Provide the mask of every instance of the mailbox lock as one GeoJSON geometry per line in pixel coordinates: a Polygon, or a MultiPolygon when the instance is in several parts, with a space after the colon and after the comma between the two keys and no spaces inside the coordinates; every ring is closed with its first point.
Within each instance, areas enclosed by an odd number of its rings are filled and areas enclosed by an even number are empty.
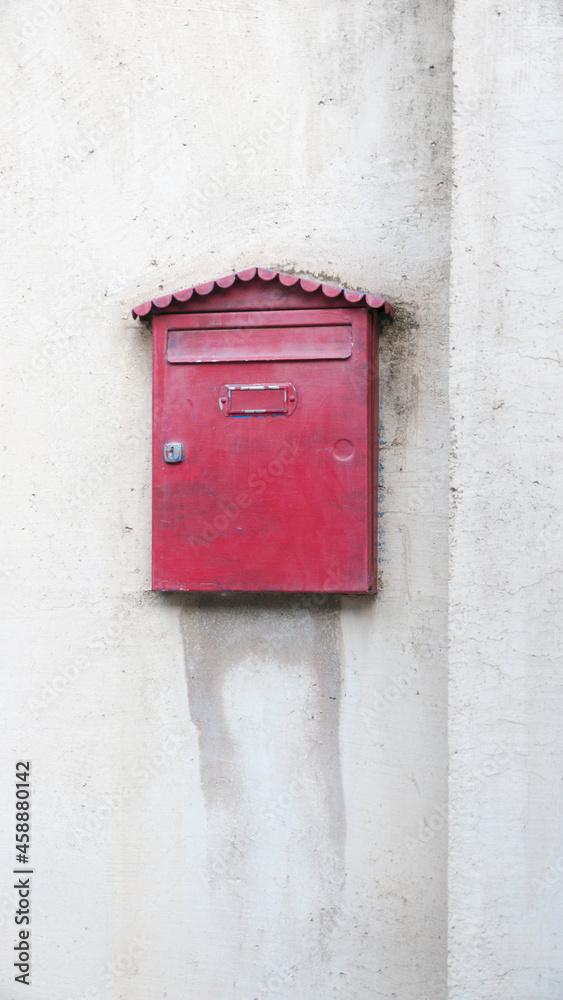
{"type": "Polygon", "coordinates": [[[166,442],[163,447],[163,453],[164,461],[169,464],[179,463],[184,459],[184,448],[182,443],[178,442],[166,442]]]}

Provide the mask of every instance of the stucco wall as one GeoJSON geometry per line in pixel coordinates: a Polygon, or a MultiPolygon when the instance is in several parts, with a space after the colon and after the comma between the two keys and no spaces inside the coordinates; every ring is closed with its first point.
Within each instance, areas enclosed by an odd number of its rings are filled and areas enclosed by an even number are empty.
{"type": "MultiPolygon", "coordinates": [[[[5,2],[1,14],[9,49],[2,109],[6,232],[3,410],[5,423],[2,580],[9,623],[3,650],[9,740],[1,767],[5,811],[2,952],[11,956],[14,939],[11,879],[13,761],[33,761],[33,976],[27,995],[47,1000],[107,997],[225,1000],[399,997],[404,1000],[437,1000],[445,996],[446,622],[447,554],[447,352],[451,87],[449,12],[446,3],[252,2],[192,3],[5,2]],[[383,293],[397,305],[397,319],[381,335],[381,587],[376,600],[186,598],[150,593],[150,334],[130,318],[130,307],[148,297],[256,264],[318,275],[339,284],[383,293]]],[[[1,969],[6,996],[14,991],[9,959],[1,969]]]]}
{"type": "Polygon", "coordinates": [[[563,891],[561,785],[563,746],[561,727],[561,632],[560,595],[562,552],[561,505],[561,258],[563,137],[560,110],[563,27],[560,3],[498,5],[484,0],[459,0],[455,20],[455,114],[451,339],[452,476],[453,504],[450,599],[451,809],[450,899],[452,1000],[492,997],[525,1000],[555,1000],[562,995],[561,901],[563,891]]]}

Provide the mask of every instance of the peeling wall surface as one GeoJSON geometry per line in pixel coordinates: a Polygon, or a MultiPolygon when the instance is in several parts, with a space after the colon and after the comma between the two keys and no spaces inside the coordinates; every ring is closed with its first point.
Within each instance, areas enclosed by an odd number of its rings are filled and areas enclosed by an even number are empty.
{"type": "Polygon", "coordinates": [[[1,757],[0,993],[11,1000],[25,990],[15,979],[15,762],[31,760],[32,820],[31,1000],[367,1000],[376,997],[403,1000],[555,1000],[561,996],[562,820],[559,808],[562,758],[555,658],[561,542],[558,451],[560,353],[556,339],[561,137],[561,6],[549,0],[500,10],[487,0],[449,2],[236,0],[146,1],[4,0],[0,14],[5,41],[2,122],[4,239],[3,459],[2,463],[3,713],[5,751],[1,757]],[[151,334],[129,311],[138,302],[257,264],[383,295],[395,304],[396,318],[381,328],[379,589],[376,597],[159,594],[150,591],[150,438],[151,334]],[[448,666],[451,684],[450,980],[447,976],[448,666]],[[450,485],[455,502],[448,536],[450,485]]]}

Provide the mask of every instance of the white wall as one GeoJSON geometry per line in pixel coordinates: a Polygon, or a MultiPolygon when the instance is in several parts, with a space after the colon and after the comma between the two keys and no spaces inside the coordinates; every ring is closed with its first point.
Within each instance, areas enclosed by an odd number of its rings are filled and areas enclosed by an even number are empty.
{"type": "Polygon", "coordinates": [[[397,0],[202,4],[17,0],[2,7],[8,62],[3,90],[5,251],[3,409],[5,425],[2,573],[7,622],[2,650],[8,739],[0,770],[5,809],[2,921],[3,990],[12,996],[12,784],[15,759],[33,760],[33,975],[28,997],[55,1000],[97,997],[239,1000],[399,997],[403,1000],[438,1000],[445,995],[446,622],[447,552],[447,359],[451,81],[448,3],[408,6],[397,0]],[[324,276],[333,282],[383,293],[397,305],[397,321],[382,331],[381,580],[377,601],[195,599],[150,593],[150,335],[130,318],[130,306],[157,294],[256,264],[324,276]]]}
{"type": "Polygon", "coordinates": [[[563,136],[560,109],[563,27],[559,2],[494,4],[488,0],[457,0],[455,25],[455,122],[452,248],[451,405],[453,420],[453,508],[450,593],[451,749],[450,907],[452,1000],[515,997],[519,1000],[554,1000],[561,997],[563,975],[561,907],[563,891],[562,821],[561,642],[562,489],[561,456],[561,261],[563,136]]]}

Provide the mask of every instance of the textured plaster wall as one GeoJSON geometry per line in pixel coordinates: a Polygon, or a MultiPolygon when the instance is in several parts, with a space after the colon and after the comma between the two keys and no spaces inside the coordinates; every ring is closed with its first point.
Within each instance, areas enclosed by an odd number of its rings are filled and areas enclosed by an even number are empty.
{"type": "Polygon", "coordinates": [[[520,1000],[557,1000],[562,996],[563,965],[561,908],[563,890],[561,785],[563,748],[560,704],[562,523],[561,429],[562,425],[561,278],[563,210],[561,176],[563,149],[561,110],[563,21],[559,2],[494,4],[485,0],[458,0],[454,25],[455,120],[452,249],[451,404],[453,423],[451,573],[450,596],[451,749],[450,899],[452,1000],[516,998],[520,1000]]]}
{"type": "MultiPolygon", "coordinates": [[[[16,758],[33,760],[33,899],[31,1000],[94,998],[232,1000],[389,998],[439,1000],[445,995],[446,623],[447,551],[447,353],[451,91],[450,18],[447,3],[248,0],[180,3],[7,0],[0,11],[5,42],[2,126],[5,239],[2,404],[4,424],[1,573],[6,624],[2,649],[7,742],[0,769],[4,813],[0,913],[3,992],[12,997],[12,769],[16,758]],[[136,301],[255,264],[319,275],[340,284],[383,293],[397,305],[397,320],[381,334],[381,589],[376,600],[192,598],[150,593],[150,334],[129,316],[136,301]]],[[[536,370],[547,378],[557,365],[544,359],[536,370]]],[[[478,236],[490,246],[488,222],[478,236]]]]}

